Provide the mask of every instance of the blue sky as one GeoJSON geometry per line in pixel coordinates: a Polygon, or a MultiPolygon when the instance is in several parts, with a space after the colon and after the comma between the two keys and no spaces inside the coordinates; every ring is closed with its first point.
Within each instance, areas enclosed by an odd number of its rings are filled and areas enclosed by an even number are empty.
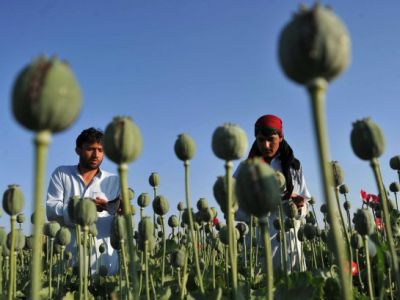
{"type": "MultiPolygon", "coordinates": [[[[223,162],[214,156],[211,149],[211,136],[216,127],[226,122],[236,123],[246,130],[250,144],[253,140],[253,123],[260,115],[272,113],[280,116],[284,122],[285,137],[302,163],[308,185],[319,206],[323,201],[309,99],[305,89],[287,79],[280,68],[277,57],[277,45],[280,32],[301,3],[311,4],[315,1],[239,1],[235,0],[199,1],[51,1],[3,1],[0,5],[0,135],[2,142],[0,149],[0,188],[4,191],[10,183],[18,183],[26,196],[25,213],[29,218],[33,204],[33,133],[24,129],[12,118],[10,94],[16,74],[39,54],[55,55],[69,62],[81,86],[84,102],[79,118],[69,129],[53,136],[47,162],[46,189],[51,172],[58,166],[77,163],[74,146],[76,136],[84,129],[92,126],[104,129],[115,115],[130,115],[142,131],[144,146],[139,159],[129,166],[129,184],[138,195],[143,192],[152,192],[147,180],[151,172],[159,172],[161,179],[159,192],[169,199],[172,213],[176,213],[176,204],[184,199],[183,164],[175,157],[173,146],[179,133],[189,133],[197,143],[197,153],[191,163],[191,199],[193,206],[201,196],[207,198],[211,206],[217,206],[212,193],[212,187],[217,177],[224,172],[223,162]]],[[[323,1],[330,5],[347,26],[352,42],[351,63],[347,71],[330,84],[327,95],[327,116],[331,159],[339,161],[345,172],[345,181],[350,189],[350,198],[355,208],[360,204],[359,192],[361,188],[375,194],[377,190],[369,164],[354,155],[350,145],[350,134],[353,121],[370,116],[382,129],[386,138],[386,150],[381,159],[382,172],[386,186],[398,179],[397,174],[389,168],[389,158],[400,153],[398,124],[400,88],[400,37],[398,33],[400,4],[395,1],[323,1]]],[[[103,163],[105,170],[116,172],[116,166],[106,158],[103,163]]],[[[8,227],[8,217],[3,213],[0,225],[8,227]]]]}

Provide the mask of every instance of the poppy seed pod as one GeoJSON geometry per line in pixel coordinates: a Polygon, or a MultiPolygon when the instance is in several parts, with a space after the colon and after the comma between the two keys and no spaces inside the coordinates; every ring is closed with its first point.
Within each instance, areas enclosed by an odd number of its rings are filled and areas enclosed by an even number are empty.
{"type": "Polygon", "coordinates": [[[300,242],[303,242],[305,239],[306,238],[304,230],[305,228],[304,226],[300,226],[297,232],[297,237],[300,242]]]}
{"type": "Polygon", "coordinates": [[[350,39],[346,28],[342,21],[329,9],[317,4],[310,9],[304,9],[295,14],[293,18],[285,27],[281,33],[279,41],[279,58],[281,67],[287,76],[292,80],[300,84],[307,84],[308,82],[317,78],[322,78],[329,82],[345,70],[349,63],[350,57],[350,39]]]}
{"type": "Polygon", "coordinates": [[[106,155],[110,160],[117,164],[129,163],[137,159],[142,149],[142,138],[140,130],[130,117],[114,117],[111,123],[108,124],[105,130],[104,135],[104,142],[103,148],[106,155]]]}
{"type": "Polygon", "coordinates": [[[45,224],[45,234],[51,238],[55,238],[57,233],[60,229],[61,227],[59,223],[55,221],[51,221],[45,224]]]}
{"type": "Polygon", "coordinates": [[[312,211],[309,211],[307,215],[306,216],[306,223],[314,225],[316,224],[316,219],[312,211]]]}
{"type": "Polygon", "coordinates": [[[21,224],[25,222],[25,215],[23,213],[19,213],[21,214],[18,214],[16,219],[17,223],[21,224]]]}
{"type": "Polygon", "coordinates": [[[124,216],[120,215],[116,215],[113,219],[111,227],[111,232],[114,236],[118,241],[123,240],[125,240],[125,242],[128,238],[128,236],[126,228],[126,220],[124,216]]]}
{"type": "Polygon", "coordinates": [[[147,240],[148,240],[151,238],[153,238],[154,225],[150,217],[146,216],[139,222],[139,226],[138,227],[139,231],[140,239],[147,240]]]}
{"type": "Polygon", "coordinates": [[[185,161],[190,160],[192,159],[196,152],[196,145],[192,137],[187,134],[183,133],[184,134],[179,134],[176,141],[174,145],[174,150],[176,155],[181,161],[185,161]]]}
{"type": "Polygon", "coordinates": [[[178,211],[182,212],[183,211],[185,207],[184,208],[184,203],[183,202],[179,202],[177,206],[178,211]]]}
{"type": "Polygon", "coordinates": [[[292,218],[292,219],[297,217],[298,213],[298,209],[296,205],[292,202],[289,202],[288,204],[284,206],[287,217],[292,218]]]}
{"type": "Polygon", "coordinates": [[[322,204],[320,208],[320,212],[324,214],[327,214],[327,208],[326,204],[322,204]]]}
{"type": "Polygon", "coordinates": [[[372,234],[374,230],[375,226],[372,216],[368,210],[364,209],[358,209],[356,213],[354,215],[353,222],[355,225],[355,229],[359,234],[363,236],[372,234]]]}
{"type": "Polygon", "coordinates": [[[79,196],[74,196],[70,197],[67,208],[68,215],[72,223],[77,223],[77,217],[75,212],[77,211],[77,207],[81,199],[81,197],[79,196]]]}
{"type": "Polygon", "coordinates": [[[146,240],[147,242],[147,251],[151,253],[154,249],[156,244],[156,240],[154,236],[150,236],[148,239],[140,238],[138,242],[138,247],[140,251],[144,251],[144,247],[146,240]]]}
{"type": "Polygon", "coordinates": [[[394,193],[396,193],[400,191],[400,184],[397,182],[392,182],[389,186],[390,191],[394,193]]]}
{"type": "Polygon", "coordinates": [[[168,224],[171,228],[175,228],[179,226],[179,220],[177,216],[175,215],[171,215],[168,219],[168,224]]]}
{"type": "Polygon", "coordinates": [[[98,235],[98,231],[97,228],[96,223],[94,223],[90,225],[89,228],[89,234],[90,234],[95,237],[98,235]]]}
{"type": "Polygon", "coordinates": [[[26,237],[25,246],[26,249],[31,250],[33,249],[33,235],[28,236],[26,237]]]}
{"type": "Polygon", "coordinates": [[[281,193],[284,193],[286,189],[286,181],[285,177],[282,172],[278,171],[275,171],[276,179],[277,177],[278,184],[280,188],[281,193]]]}
{"type": "MultiPolygon", "coordinates": [[[[224,176],[218,176],[216,181],[213,186],[213,193],[214,197],[219,205],[221,210],[224,214],[226,213],[227,199],[226,181],[226,177],[224,176]]],[[[235,212],[238,210],[238,203],[236,191],[236,180],[233,176],[231,179],[232,187],[232,207],[235,212]]]]}
{"type": "Polygon", "coordinates": [[[66,227],[61,227],[59,231],[57,232],[56,236],[56,240],[57,244],[64,246],[66,246],[70,243],[71,239],[71,234],[70,230],[66,227]]]}
{"type": "Polygon", "coordinates": [[[200,198],[197,203],[197,209],[200,211],[204,210],[208,208],[208,201],[204,198],[200,198]]]}
{"type": "Polygon", "coordinates": [[[350,210],[351,206],[351,203],[349,201],[345,201],[343,204],[343,206],[346,211],[350,210]]]}
{"type": "Polygon", "coordinates": [[[308,223],[307,222],[304,226],[304,236],[309,240],[313,240],[315,238],[316,234],[316,228],[315,226],[308,223]]]}
{"type": "Polygon", "coordinates": [[[214,215],[213,211],[209,208],[208,208],[201,210],[200,213],[202,221],[207,223],[212,221],[214,216],[214,215]]]}
{"type": "MultiPolygon", "coordinates": [[[[185,208],[182,214],[182,222],[187,225],[189,225],[189,213],[187,208],[185,208]]],[[[194,214],[193,209],[191,207],[190,212],[192,216],[193,221],[195,217],[194,214]]]]}
{"type": "Polygon", "coordinates": [[[389,162],[390,166],[393,170],[395,170],[399,171],[400,169],[400,155],[398,155],[393,157],[392,157],[389,162]]]}
{"type": "Polygon", "coordinates": [[[105,243],[101,243],[103,244],[100,244],[99,249],[99,251],[101,254],[105,252],[107,247],[105,243]]]}
{"type": "Polygon", "coordinates": [[[184,267],[185,257],[185,252],[186,252],[184,248],[180,248],[182,249],[177,249],[171,253],[170,259],[172,266],[174,266],[176,268],[182,268],[184,267]]]}
{"type": "Polygon", "coordinates": [[[339,193],[342,194],[348,194],[349,192],[348,186],[345,184],[341,184],[339,187],[339,193]]]}
{"type": "Polygon", "coordinates": [[[77,218],[76,220],[79,225],[83,226],[89,226],[97,221],[97,209],[95,204],[91,198],[82,198],[79,202],[76,208],[75,213],[75,214],[77,218]]]}
{"type": "Polygon", "coordinates": [[[75,121],[79,114],[82,103],[80,89],[75,77],[68,64],[54,57],[50,59],[42,56],[36,59],[19,73],[14,84],[12,95],[12,108],[15,119],[23,126],[30,130],[37,131],[48,130],[52,132],[58,132],[67,128],[75,121]]]}
{"type": "Polygon", "coordinates": [[[151,201],[150,197],[148,193],[141,193],[138,198],[137,201],[139,207],[143,208],[147,207],[150,203],[151,201]]]}
{"type": "Polygon", "coordinates": [[[248,144],[247,136],[245,132],[242,128],[235,124],[226,123],[221,126],[217,127],[213,134],[212,139],[212,149],[214,153],[217,157],[226,161],[236,160],[241,158],[244,154],[247,148],[248,144]]]}
{"type": "Polygon", "coordinates": [[[353,123],[353,127],[351,133],[351,144],[353,151],[356,155],[358,157],[363,160],[369,160],[380,157],[383,153],[385,148],[385,142],[384,138],[383,133],[379,126],[369,118],[364,118],[366,119],[359,120],[353,123]]]}
{"type": "Polygon", "coordinates": [[[344,178],[344,174],[343,170],[339,164],[338,161],[331,161],[331,166],[333,178],[333,181],[334,187],[337,187],[343,184],[344,178]]]}
{"type": "Polygon", "coordinates": [[[244,222],[238,222],[236,225],[236,229],[239,231],[240,235],[241,239],[242,238],[246,235],[248,234],[249,230],[248,225],[244,222]]]}
{"type": "Polygon", "coordinates": [[[236,188],[237,195],[239,202],[239,207],[249,214],[255,215],[257,217],[264,217],[270,212],[276,210],[278,204],[281,199],[281,195],[278,183],[276,179],[275,171],[261,159],[257,157],[258,158],[249,159],[243,162],[238,170],[236,188]]]}
{"type": "Polygon", "coordinates": [[[153,171],[150,175],[148,180],[150,185],[154,188],[154,187],[158,187],[160,183],[160,175],[158,173],[154,172],[153,171]]]}
{"type": "MultiPolygon", "coordinates": [[[[15,232],[15,237],[14,251],[18,251],[22,250],[25,246],[26,240],[25,236],[22,230],[23,229],[16,229],[15,232]]],[[[7,237],[7,245],[8,249],[10,249],[11,243],[11,232],[10,232],[7,237]]]]}
{"type": "Polygon", "coordinates": [[[159,215],[162,216],[166,214],[169,210],[169,205],[168,201],[165,196],[159,195],[157,196],[156,196],[152,203],[154,212],[159,215]]]}
{"type": "Polygon", "coordinates": [[[294,223],[292,218],[286,218],[284,222],[285,227],[285,231],[289,231],[289,229],[294,228],[294,223]]]}
{"type": "Polygon", "coordinates": [[[3,208],[6,213],[11,216],[14,216],[20,213],[23,209],[25,200],[24,201],[24,196],[21,189],[20,189],[19,185],[13,184],[12,185],[8,185],[8,189],[4,192],[3,197],[3,208]]]}
{"type": "Polygon", "coordinates": [[[363,242],[362,238],[360,234],[356,232],[354,232],[351,237],[350,243],[353,249],[359,249],[363,247],[363,242]]]}
{"type": "Polygon", "coordinates": [[[217,209],[215,207],[211,207],[211,209],[213,213],[213,218],[216,218],[218,214],[217,209]]]}
{"type": "Polygon", "coordinates": [[[310,205],[315,205],[315,198],[313,197],[311,197],[308,202],[310,205]]]}

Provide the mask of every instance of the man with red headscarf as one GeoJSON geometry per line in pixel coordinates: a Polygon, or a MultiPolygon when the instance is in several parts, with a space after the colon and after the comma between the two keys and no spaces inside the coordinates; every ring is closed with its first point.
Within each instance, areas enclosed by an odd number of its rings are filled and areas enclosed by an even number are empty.
{"type": "MultiPolygon", "coordinates": [[[[261,157],[275,170],[280,172],[284,175],[286,182],[286,188],[282,196],[283,205],[287,205],[289,201],[293,202],[298,207],[298,214],[295,220],[294,229],[291,229],[291,234],[287,234],[287,242],[289,240],[288,251],[292,267],[299,266],[299,260],[304,260],[301,253],[301,242],[295,239],[294,237],[308,212],[308,201],[311,197],[307,187],[300,163],[295,157],[292,149],[284,138],[282,120],[278,117],[274,115],[263,115],[255,122],[255,140],[250,150],[248,158],[261,157]]],[[[280,254],[279,243],[275,237],[279,233],[272,224],[279,212],[273,212],[270,217],[270,230],[274,269],[280,266],[280,254]]],[[[236,220],[249,221],[249,218],[243,211],[239,210],[236,214],[236,220]]]]}

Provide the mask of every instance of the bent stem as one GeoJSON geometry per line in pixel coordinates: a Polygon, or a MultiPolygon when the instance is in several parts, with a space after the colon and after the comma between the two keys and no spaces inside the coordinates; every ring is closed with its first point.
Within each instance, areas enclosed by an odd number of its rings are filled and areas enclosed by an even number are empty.
{"type": "Polygon", "coordinates": [[[184,161],[185,177],[185,186],[186,206],[189,218],[189,222],[191,238],[193,242],[193,248],[195,257],[196,271],[197,277],[199,281],[200,288],[201,294],[204,294],[203,280],[202,279],[199,261],[198,246],[197,239],[194,230],[193,217],[191,211],[190,199],[189,186],[189,161],[184,161]]]}
{"type": "Polygon", "coordinates": [[[400,298],[400,277],[398,264],[398,260],[395,248],[393,237],[389,212],[388,207],[388,201],[386,192],[383,185],[382,177],[379,165],[379,162],[377,158],[373,158],[370,163],[373,170],[378,189],[380,195],[380,199],[382,204],[384,221],[385,226],[384,226],[388,242],[389,242],[389,246],[391,257],[392,267],[396,276],[396,282],[397,298],[400,298]]]}
{"type": "Polygon", "coordinates": [[[272,255],[270,237],[268,225],[268,216],[265,221],[260,219],[260,225],[262,232],[264,244],[265,258],[266,271],[266,275],[267,298],[269,300],[273,300],[273,276],[272,259],[272,255]]]}
{"type": "Polygon", "coordinates": [[[34,190],[35,188],[34,197],[34,218],[33,249],[31,281],[31,290],[30,294],[33,300],[39,300],[40,298],[39,293],[41,289],[41,276],[37,276],[42,273],[42,230],[44,222],[44,213],[42,205],[45,169],[47,153],[51,138],[51,132],[46,130],[38,132],[34,139],[35,149],[35,175],[34,182],[35,180],[34,190]]]}
{"type": "Polygon", "coordinates": [[[323,78],[317,78],[308,84],[308,91],[310,95],[313,117],[315,133],[317,141],[320,169],[322,177],[324,196],[327,205],[328,215],[335,243],[334,250],[339,268],[339,274],[342,290],[342,298],[346,300],[352,299],[352,286],[346,274],[345,267],[347,260],[344,244],[341,238],[340,226],[337,219],[338,208],[336,203],[334,200],[330,191],[333,181],[332,174],[329,168],[328,168],[330,160],[325,117],[325,94],[327,83],[323,78]]]}

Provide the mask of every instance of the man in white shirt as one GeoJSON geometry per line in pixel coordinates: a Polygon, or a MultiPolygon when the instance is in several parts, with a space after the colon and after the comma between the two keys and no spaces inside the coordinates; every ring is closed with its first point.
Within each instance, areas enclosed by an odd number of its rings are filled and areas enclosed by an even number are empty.
{"type": "MultiPolygon", "coordinates": [[[[295,156],[292,149],[284,138],[283,131],[283,124],[281,119],[274,115],[263,115],[255,122],[255,140],[247,158],[260,157],[275,170],[280,172],[284,175],[286,182],[286,187],[282,199],[284,205],[290,200],[297,205],[298,213],[294,222],[294,229],[291,229],[291,235],[287,234],[288,248],[288,252],[290,255],[292,268],[302,267],[305,271],[305,263],[298,264],[300,260],[304,262],[301,249],[301,242],[294,237],[308,212],[308,201],[311,197],[310,193],[307,187],[300,162],[295,156]]],[[[280,245],[276,238],[279,233],[273,226],[273,222],[279,214],[276,212],[272,212],[270,218],[270,229],[272,252],[274,268],[277,269],[280,265],[280,245]]],[[[236,220],[249,222],[249,216],[240,209],[235,216],[236,220]]]]}
{"type": "MultiPolygon", "coordinates": [[[[78,165],[66,166],[59,166],[53,173],[51,177],[48,189],[46,204],[46,210],[48,221],[58,221],[61,225],[70,227],[72,236],[72,241],[67,249],[73,253],[76,252],[75,240],[76,240],[74,225],[71,221],[68,214],[68,202],[72,196],[87,197],[91,198],[95,201],[98,212],[98,219],[96,223],[98,234],[95,239],[97,256],[99,256],[99,245],[103,243],[107,246],[101,260],[102,265],[105,265],[108,269],[108,274],[115,274],[118,270],[118,253],[111,247],[110,240],[111,225],[114,212],[109,213],[106,208],[106,204],[110,201],[118,198],[120,189],[118,176],[100,169],[101,164],[104,156],[103,151],[103,132],[94,128],[89,128],[82,131],[76,140],[76,145],[75,152],[79,157],[79,161],[78,165]]],[[[95,265],[96,255],[93,251],[92,256],[92,270],[95,265]]]]}

